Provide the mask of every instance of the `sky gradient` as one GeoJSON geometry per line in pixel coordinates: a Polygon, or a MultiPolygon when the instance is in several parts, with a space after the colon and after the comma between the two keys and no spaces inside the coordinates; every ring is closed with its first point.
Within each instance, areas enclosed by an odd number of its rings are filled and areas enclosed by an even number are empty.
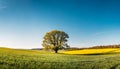
{"type": "Polygon", "coordinates": [[[64,31],[69,34],[70,37],[68,43],[71,47],[86,47],[98,45],[99,45],[120,44],[120,3],[119,5],[120,1],[118,0],[0,0],[0,47],[19,48],[29,49],[32,48],[41,48],[42,46],[42,41],[44,36],[46,32],[48,32],[52,30],[60,30],[64,31]]]}

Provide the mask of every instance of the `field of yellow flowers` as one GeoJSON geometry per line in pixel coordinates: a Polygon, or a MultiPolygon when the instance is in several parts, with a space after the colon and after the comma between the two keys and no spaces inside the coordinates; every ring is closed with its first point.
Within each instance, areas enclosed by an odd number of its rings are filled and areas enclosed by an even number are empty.
{"type": "Polygon", "coordinates": [[[68,51],[62,52],[65,54],[84,54],[82,55],[87,54],[103,54],[116,53],[120,53],[120,48],[106,48],[104,49],[88,49],[78,50],[68,51]]]}

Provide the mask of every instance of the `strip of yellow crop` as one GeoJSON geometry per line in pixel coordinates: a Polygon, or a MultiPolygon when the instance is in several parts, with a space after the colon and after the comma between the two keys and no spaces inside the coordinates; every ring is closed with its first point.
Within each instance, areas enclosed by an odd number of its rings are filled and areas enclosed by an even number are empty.
{"type": "Polygon", "coordinates": [[[63,53],[68,54],[90,54],[103,53],[116,52],[120,52],[120,49],[110,48],[108,49],[88,49],[80,50],[68,51],[63,52],[63,53]]]}

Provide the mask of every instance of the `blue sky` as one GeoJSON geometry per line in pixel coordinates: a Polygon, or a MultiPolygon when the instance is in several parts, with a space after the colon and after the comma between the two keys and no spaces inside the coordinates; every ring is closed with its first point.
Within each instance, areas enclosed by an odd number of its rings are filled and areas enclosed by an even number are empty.
{"type": "Polygon", "coordinates": [[[64,31],[69,34],[70,37],[68,43],[71,47],[87,47],[97,45],[103,45],[116,44],[120,44],[120,26],[119,28],[120,24],[120,1],[118,0],[0,0],[0,45],[1,47],[20,48],[39,48],[43,47],[41,45],[45,33],[55,29],[64,31]]]}

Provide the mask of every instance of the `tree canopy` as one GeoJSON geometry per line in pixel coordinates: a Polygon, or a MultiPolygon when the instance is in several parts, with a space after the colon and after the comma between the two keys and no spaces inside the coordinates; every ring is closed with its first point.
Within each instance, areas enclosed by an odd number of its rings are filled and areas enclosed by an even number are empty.
{"type": "Polygon", "coordinates": [[[67,38],[69,38],[68,34],[63,31],[56,30],[52,30],[52,31],[46,33],[43,39],[43,44],[42,44],[45,49],[50,49],[55,51],[55,53],[57,53],[59,49],[66,47],[68,47],[67,40],[68,42],[67,38]]]}

